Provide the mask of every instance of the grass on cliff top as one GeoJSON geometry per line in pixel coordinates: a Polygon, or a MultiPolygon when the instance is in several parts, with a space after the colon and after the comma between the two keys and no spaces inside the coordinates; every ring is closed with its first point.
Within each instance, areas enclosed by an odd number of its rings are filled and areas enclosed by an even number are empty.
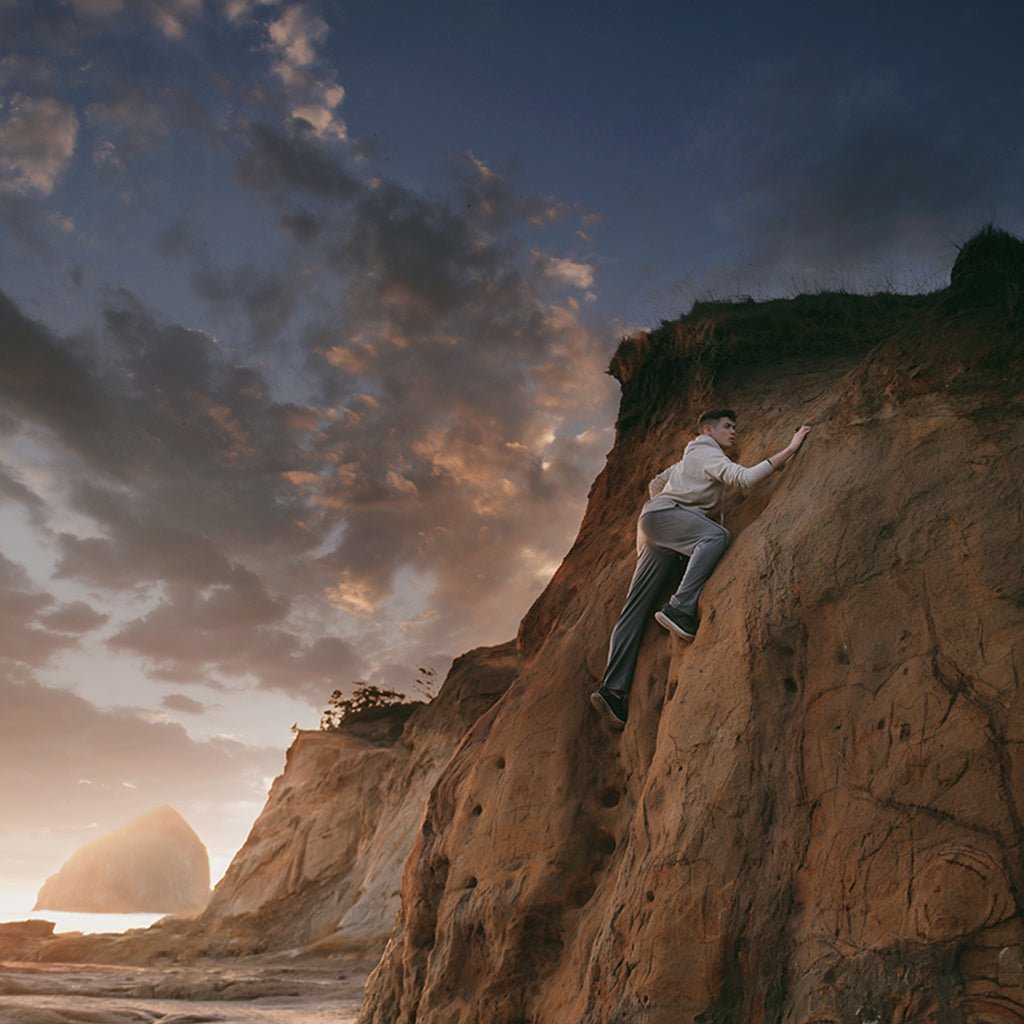
{"type": "Polygon", "coordinates": [[[659,373],[688,378],[693,369],[712,374],[717,367],[742,359],[749,366],[793,356],[863,350],[903,327],[908,321],[934,304],[934,295],[905,296],[889,293],[865,296],[842,292],[824,292],[785,299],[695,302],[690,312],[674,322],[663,322],[659,328],[623,339],[612,359],[608,372],[624,385],[631,380],[642,365],[645,371],[657,363],[659,373]]]}
{"type": "Polygon", "coordinates": [[[803,354],[854,352],[870,347],[904,328],[911,321],[928,315],[976,318],[981,322],[1019,332],[1024,324],[1024,241],[989,224],[962,246],[952,268],[950,287],[937,292],[918,295],[903,295],[887,292],[865,295],[834,291],[759,302],[752,300],[695,302],[689,313],[658,328],[623,339],[611,361],[608,372],[625,386],[643,365],[645,373],[655,365],[658,372],[692,377],[694,372],[713,377],[719,367],[741,360],[749,366],[803,354]]]}

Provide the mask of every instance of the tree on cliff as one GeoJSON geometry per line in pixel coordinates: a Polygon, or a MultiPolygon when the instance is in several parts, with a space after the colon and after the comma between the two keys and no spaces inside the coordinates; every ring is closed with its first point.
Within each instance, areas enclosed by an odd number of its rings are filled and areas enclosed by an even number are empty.
{"type": "Polygon", "coordinates": [[[322,713],[319,728],[325,731],[338,731],[346,721],[374,718],[389,712],[392,708],[403,707],[409,713],[417,706],[431,701],[435,695],[436,672],[433,668],[420,666],[414,685],[422,699],[414,701],[407,695],[395,690],[374,685],[362,680],[354,682],[351,696],[344,697],[341,690],[334,690],[329,698],[327,707],[322,713]]]}

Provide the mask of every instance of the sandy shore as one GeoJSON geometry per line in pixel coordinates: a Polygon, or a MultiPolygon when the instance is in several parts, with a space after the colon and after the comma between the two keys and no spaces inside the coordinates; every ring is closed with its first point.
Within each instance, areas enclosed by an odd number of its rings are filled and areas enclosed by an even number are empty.
{"type": "Polygon", "coordinates": [[[353,1024],[359,1012],[365,978],[373,964],[365,961],[341,961],[285,964],[261,959],[227,964],[216,962],[163,968],[16,962],[0,962],[0,1021],[9,1024],[246,1024],[353,1024]]]}

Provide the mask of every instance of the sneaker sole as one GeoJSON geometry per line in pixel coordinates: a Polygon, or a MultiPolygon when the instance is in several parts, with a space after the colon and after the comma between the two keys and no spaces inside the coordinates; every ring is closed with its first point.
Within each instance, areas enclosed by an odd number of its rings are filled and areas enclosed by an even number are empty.
{"type": "Polygon", "coordinates": [[[595,692],[590,695],[590,701],[593,707],[599,711],[603,717],[609,721],[613,728],[620,730],[624,729],[626,723],[618,717],[609,704],[607,703],[599,692],[595,692]]]}
{"type": "Polygon", "coordinates": [[[692,642],[695,638],[695,633],[691,633],[686,631],[675,623],[670,618],[659,611],[654,616],[655,620],[664,628],[685,640],[692,642]]]}

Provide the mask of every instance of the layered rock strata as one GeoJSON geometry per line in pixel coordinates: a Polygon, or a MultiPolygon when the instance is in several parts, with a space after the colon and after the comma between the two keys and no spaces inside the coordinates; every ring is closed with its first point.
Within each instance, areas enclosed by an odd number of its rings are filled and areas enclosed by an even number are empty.
{"type": "Polygon", "coordinates": [[[522,666],[515,682],[490,713],[475,722],[434,788],[403,881],[399,923],[368,986],[361,1024],[665,1024],[681,1022],[1024,1022],[1024,701],[1024,587],[1021,557],[1024,522],[1024,354],[1019,308],[955,292],[921,297],[827,295],[761,304],[705,304],[677,323],[623,342],[611,366],[623,389],[615,446],[594,486],[577,541],[519,631],[522,666]],[[586,701],[603,670],[607,640],[632,572],[634,520],[650,477],[680,456],[701,408],[728,404],[740,410],[741,460],[750,464],[782,446],[801,421],[814,429],[799,457],[746,498],[732,496],[725,513],[734,541],[704,591],[699,638],[690,646],[651,625],[642,649],[625,733],[608,733],[586,701]]]}

